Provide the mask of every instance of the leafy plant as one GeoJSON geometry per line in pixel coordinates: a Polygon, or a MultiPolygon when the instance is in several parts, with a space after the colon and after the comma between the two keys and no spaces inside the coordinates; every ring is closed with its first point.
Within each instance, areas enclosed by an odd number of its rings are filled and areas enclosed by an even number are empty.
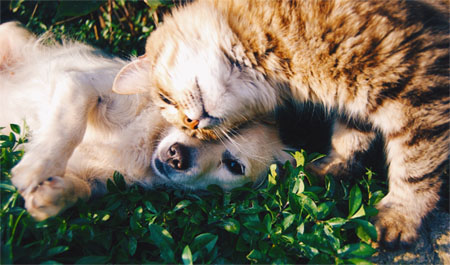
{"type": "MultiPolygon", "coordinates": [[[[35,1],[13,0],[9,2],[9,8],[2,9],[2,18],[9,17],[20,21],[28,28],[37,34],[41,34],[47,31],[52,31],[56,38],[68,38],[83,41],[102,48],[106,51],[119,56],[139,55],[144,53],[145,41],[153,29],[157,27],[163,13],[167,12],[176,2],[169,0],[147,0],[143,1],[107,0],[69,1],[35,1]]],[[[4,7],[8,6],[3,2],[4,7]]]]}
{"type": "Polygon", "coordinates": [[[376,214],[374,206],[384,195],[371,171],[355,183],[326,177],[324,185],[304,170],[304,165],[318,156],[308,154],[304,151],[292,153],[296,160],[295,167],[289,163],[284,164],[284,174],[279,174],[275,164],[270,167],[266,187],[258,190],[252,189],[251,183],[227,193],[217,186],[210,186],[205,194],[187,191],[158,189],[146,191],[138,186],[127,187],[122,176],[117,172],[107,184],[108,194],[104,197],[87,202],[81,202],[61,215],[41,222],[35,222],[24,209],[23,201],[9,180],[9,171],[24,153],[17,148],[24,142],[17,125],[12,125],[13,133],[0,136],[2,149],[1,212],[2,263],[154,263],[306,263],[367,264],[367,260],[375,251],[370,244],[376,240],[376,230],[368,219],[376,214]]]}

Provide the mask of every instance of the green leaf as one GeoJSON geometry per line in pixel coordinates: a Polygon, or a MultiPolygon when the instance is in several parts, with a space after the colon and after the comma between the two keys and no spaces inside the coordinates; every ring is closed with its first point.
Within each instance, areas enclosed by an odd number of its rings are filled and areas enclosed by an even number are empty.
{"type": "Polygon", "coordinates": [[[305,222],[302,222],[301,224],[297,226],[297,232],[299,235],[304,234],[305,230],[305,222]]]}
{"type": "Polygon", "coordinates": [[[20,126],[16,124],[10,124],[10,126],[11,130],[17,134],[20,134],[21,130],[20,131],[20,126]]]}
{"type": "Polygon", "coordinates": [[[315,152],[310,154],[307,156],[307,160],[309,164],[310,163],[320,159],[326,156],[327,155],[323,154],[320,153],[315,152]]]}
{"type": "Polygon", "coordinates": [[[293,244],[295,241],[296,240],[292,237],[294,236],[288,235],[282,235],[281,238],[286,241],[290,244],[293,244]]]}
{"type": "Polygon", "coordinates": [[[338,228],[347,223],[347,219],[346,219],[339,217],[336,217],[332,218],[325,222],[334,228],[338,228]]]}
{"type": "Polygon", "coordinates": [[[267,228],[259,221],[248,221],[243,223],[243,226],[251,230],[257,231],[263,233],[267,233],[267,228]]]}
{"type": "Polygon", "coordinates": [[[16,139],[15,134],[11,133],[9,135],[9,140],[13,145],[16,141],[16,139]]]}
{"type": "Polygon", "coordinates": [[[156,214],[158,213],[157,211],[154,207],[150,201],[145,201],[144,204],[147,210],[148,210],[152,213],[156,214]]]}
{"type": "Polygon", "coordinates": [[[175,258],[173,249],[175,244],[172,237],[168,231],[160,226],[156,224],[149,224],[150,238],[152,243],[156,245],[160,250],[160,254],[162,258],[163,258],[165,262],[174,262],[175,258]]]}
{"type": "Polygon", "coordinates": [[[270,185],[275,186],[277,183],[277,171],[276,173],[277,166],[276,164],[272,164],[271,166],[270,164],[270,173],[268,175],[268,181],[270,187],[270,185]]]}
{"type": "Polygon", "coordinates": [[[126,189],[126,183],[123,176],[118,172],[116,170],[113,175],[114,182],[117,188],[121,191],[125,191],[126,189]]]}
{"type": "Polygon", "coordinates": [[[324,225],[323,227],[323,231],[328,241],[335,251],[341,247],[341,240],[332,232],[334,232],[331,226],[329,225],[324,225]]]}
{"type": "Polygon", "coordinates": [[[294,220],[296,216],[297,215],[293,214],[289,213],[290,214],[285,215],[282,221],[282,225],[284,230],[285,230],[291,226],[294,221],[294,220]]]}
{"type": "Polygon", "coordinates": [[[192,202],[188,200],[184,200],[182,201],[181,201],[178,203],[177,204],[174,208],[173,211],[175,212],[184,208],[190,205],[192,202]]]}
{"type": "Polygon", "coordinates": [[[288,197],[289,201],[289,205],[292,210],[292,212],[299,213],[301,212],[302,208],[302,206],[300,202],[299,203],[298,195],[297,195],[293,193],[289,193],[288,197]]]}
{"type": "Polygon", "coordinates": [[[366,215],[364,205],[361,205],[361,207],[359,209],[351,218],[352,219],[365,216],[366,215]]]}
{"type": "Polygon", "coordinates": [[[257,262],[261,260],[262,260],[263,256],[260,251],[259,251],[255,249],[254,249],[245,257],[249,260],[256,263],[257,262]]]}
{"type": "Polygon", "coordinates": [[[355,184],[352,188],[350,192],[349,199],[349,218],[353,216],[357,211],[360,207],[362,203],[362,194],[360,188],[355,184]]]}
{"type": "Polygon", "coordinates": [[[379,190],[377,191],[376,191],[372,193],[370,198],[368,204],[372,206],[377,204],[385,195],[384,195],[383,191],[379,190]]]}
{"type": "Polygon", "coordinates": [[[56,246],[58,247],[49,248],[51,249],[47,250],[46,256],[49,257],[51,257],[59,254],[64,252],[68,250],[70,248],[67,246],[56,246]]]}
{"type": "Polygon", "coordinates": [[[365,220],[359,219],[355,219],[350,222],[354,223],[358,224],[356,232],[358,237],[362,240],[367,243],[370,243],[371,240],[376,242],[377,238],[377,232],[375,226],[371,223],[365,220]]]}
{"type": "Polygon", "coordinates": [[[12,0],[10,3],[10,8],[13,13],[17,12],[21,5],[25,0],[12,0]]]}
{"type": "Polygon", "coordinates": [[[238,221],[232,218],[230,218],[228,219],[223,221],[223,228],[227,231],[235,234],[239,234],[240,229],[240,225],[238,221]]]}
{"type": "Polygon", "coordinates": [[[324,197],[330,198],[334,195],[336,188],[336,184],[333,178],[328,175],[325,175],[325,180],[326,194],[325,192],[324,197]]]}
{"type": "Polygon", "coordinates": [[[374,249],[369,245],[365,243],[355,243],[353,244],[349,244],[343,247],[342,249],[338,250],[338,253],[339,257],[344,258],[366,258],[371,256],[377,251],[374,249]]]}
{"type": "Polygon", "coordinates": [[[314,234],[306,233],[304,234],[297,234],[298,239],[301,243],[302,242],[310,247],[312,247],[326,253],[330,254],[334,253],[334,250],[328,241],[328,239],[322,235],[318,234],[314,234]]]}
{"type": "Polygon", "coordinates": [[[182,257],[183,264],[187,264],[191,265],[193,264],[193,260],[191,251],[189,247],[189,245],[186,245],[184,249],[183,248],[182,257]]]}
{"type": "Polygon", "coordinates": [[[0,189],[7,190],[11,192],[16,192],[17,188],[15,186],[4,183],[0,183],[0,189]]]}
{"type": "Polygon", "coordinates": [[[130,256],[134,256],[135,253],[137,248],[137,239],[135,237],[131,236],[128,241],[128,251],[130,255],[130,256]]]}
{"type": "Polygon", "coordinates": [[[298,197],[299,202],[302,207],[315,219],[317,218],[317,211],[318,213],[317,207],[314,201],[310,198],[303,194],[300,194],[298,197]]]}
{"type": "Polygon", "coordinates": [[[305,156],[303,155],[304,154],[298,151],[294,151],[296,152],[292,154],[292,155],[296,161],[296,167],[303,166],[305,165],[305,156]]]}
{"type": "Polygon", "coordinates": [[[192,248],[196,250],[194,251],[198,251],[204,248],[206,249],[208,253],[211,252],[211,251],[215,245],[218,239],[218,236],[210,233],[204,233],[195,237],[193,242],[192,244],[192,248]]]}
{"type": "Polygon", "coordinates": [[[106,182],[107,190],[110,192],[118,192],[118,190],[116,186],[113,181],[112,181],[109,179],[108,178],[106,182]]]}
{"type": "Polygon", "coordinates": [[[324,253],[320,253],[316,255],[310,260],[309,264],[332,264],[334,263],[330,256],[324,253]]]}
{"type": "Polygon", "coordinates": [[[304,192],[305,190],[305,185],[303,179],[299,178],[301,177],[297,177],[295,178],[294,187],[292,189],[292,193],[294,193],[298,195],[304,192]]]}
{"type": "Polygon", "coordinates": [[[376,216],[378,214],[378,210],[375,207],[371,206],[366,206],[364,207],[366,215],[364,216],[371,217],[376,216]]]}
{"type": "Polygon", "coordinates": [[[266,233],[270,234],[272,230],[272,218],[270,214],[268,214],[270,213],[266,214],[263,220],[263,223],[265,227],[266,233]]]}
{"type": "Polygon", "coordinates": [[[328,201],[320,204],[319,205],[317,208],[317,218],[319,219],[323,219],[327,217],[331,212],[335,206],[336,203],[334,202],[328,201]]]}

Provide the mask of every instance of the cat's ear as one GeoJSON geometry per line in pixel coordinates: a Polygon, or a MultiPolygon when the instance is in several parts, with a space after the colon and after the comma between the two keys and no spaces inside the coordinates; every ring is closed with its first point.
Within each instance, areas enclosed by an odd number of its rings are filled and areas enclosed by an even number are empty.
{"type": "Polygon", "coordinates": [[[149,78],[151,69],[151,65],[146,59],[145,61],[145,56],[142,56],[135,60],[134,60],[123,67],[116,76],[113,85],[112,89],[114,93],[121,94],[136,94],[146,92],[149,85],[149,78]]]}

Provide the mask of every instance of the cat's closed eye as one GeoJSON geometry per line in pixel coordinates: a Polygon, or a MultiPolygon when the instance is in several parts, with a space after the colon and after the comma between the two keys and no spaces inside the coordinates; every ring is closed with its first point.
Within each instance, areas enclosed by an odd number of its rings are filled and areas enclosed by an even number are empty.
{"type": "Polygon", "coordinates": [[[160,99],[167,104],[172,105],[174,105],[174,103],[163,94],[161,93],[159,93],[160,99]]]}

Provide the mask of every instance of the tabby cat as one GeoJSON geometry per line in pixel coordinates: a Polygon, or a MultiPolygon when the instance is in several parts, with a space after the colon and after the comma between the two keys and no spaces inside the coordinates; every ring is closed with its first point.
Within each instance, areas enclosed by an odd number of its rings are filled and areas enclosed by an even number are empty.
{"type": "MultiPolygon", "coordinates": [[[[152,80],[147,89],[154,95],[164,117],[187,133],[202,139],[225,137],[246,121],[262,114],[272,111],[286,99],[293,98],[299,102],[310,102],[322,104],[327,108],[343,115],[335,123],[331,151],[328,157],[311,167],[314,172],[321,174],[336,174],[346,170],[355,153],[367,150],[377,131],[383,135],[385,142],[386,158],[389,165],[389,193],[377,206],[379,212],[376,223],[380,241],[387,247],[413,243],[423,219],[435,206],[439,198],[438,191],[442,185],[440,177],[447,172],[449,161],[449,41],[448,3],[408,1],[337,1],[294,0],[290,1],[228,0],[197,1],[176,9],[150,37],[147,43],[146,53],[139,63],[145,65],[152,80]],[[348,120],[356,121],[357,126],[348,126],[348,120]]],[[[139,92],[134,87],[116,86],[114,91],[125,94],[139,92]]]]}

